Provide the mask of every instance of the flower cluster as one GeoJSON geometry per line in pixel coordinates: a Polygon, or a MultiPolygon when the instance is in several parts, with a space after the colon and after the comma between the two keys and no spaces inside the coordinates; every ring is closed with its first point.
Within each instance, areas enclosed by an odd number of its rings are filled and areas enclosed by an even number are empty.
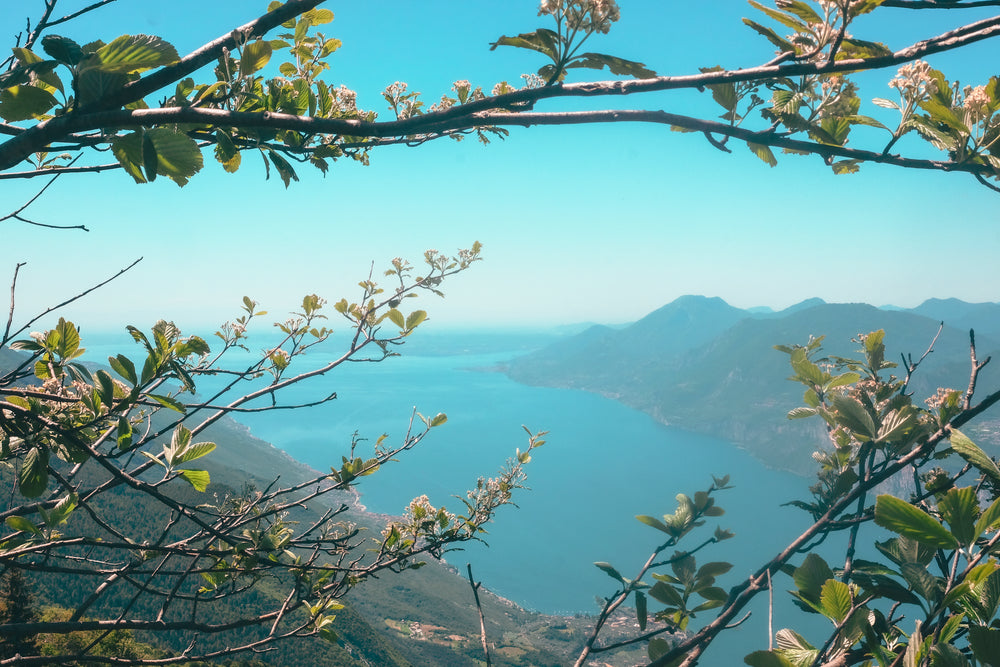
{"type": "Polygon", "coordinates": [[[989,108],[991,100],[985,86],[977,86],[974,88],[970,86],[966,86],[963,92],[964,100],[963,105],[973,123],[979,122],[991,114],[989,108]]]}
{"type": "Polygon", "coordinates": [[[838,118],[852,115],[856,112],[857,88],[855,84],[841,75],[833,75],[823,80],[821,86],[823,97],[823,101],[820,111],[822,117],[838,118]]]}
{"type": "Polygon", "coordinates": [[[932,71],[928,63],[920,59],[911,63],[904,65],[898,70],[897,75],[889,83],[890,87],[897,88],[904,99],[918,101],[926,99],[931,95],[938,92],[936,80],[932,77],[932,71]]]}
{"type": "Polygon", "coordinates": [[[534,89],[543,87],[546,83],[546,79],[535,73],[521,74],[520,76],[525,82],[524,89],[534,89]]]}
{"type": "Polygon", "coordinates": [[[357,112],[357,92],[342,85],[340,87],[331,91],[333,93],[339,107],[342,112],[347,113],[357,112]]]}
{"type": "Polygon", "coordinates": [[[542,0],[539,7],[538,16],[551,15],[558,20],[565,19],[569,28],[574,31],[580,31],[588,34],[596,32],[607,34],[612,23],[617,22],[620,18],[620,10],[615,0],[542,0]]]}

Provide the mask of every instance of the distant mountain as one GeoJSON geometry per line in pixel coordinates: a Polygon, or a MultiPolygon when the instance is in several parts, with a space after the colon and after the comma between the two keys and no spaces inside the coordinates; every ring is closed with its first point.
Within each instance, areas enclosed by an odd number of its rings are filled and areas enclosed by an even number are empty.
{"type": "Polygon", "coordinates": [[[577,335],[550,345],[537,352],[521,357],[507,370],[513,379],[529,384],[566,386],[615,395],[627,392],[629,387],[648,382],[650,377],[657,377],[680,354],[703,344],[751,314],[747,311],[731,306],[721,299],[696,296],[684,296],[622,329],[614,329],[598,324],[577,335]],[[550,376],[558,381],[547,381],[550,376]]]}
{"type": "Polygon", "coordinates": [[[969,303],[953,298],[945,299],[931,298],[909,311],[943,322],[949,326],[964,330],[975,329],[977,335],[1000,337],[1000,304],[988,302],[984,303],[969,303]]]}
{"type": "MultiPolygon", "coordinates": [[[[806,343],[810,336],[825,335],[824,350],[831,355],[857,356],[857,346],[850,338],[879,328],[887,331],[887,358],[901,363],[903,353],[919,359],[937,331],[939,321],[911,312],[881,310],[865,304],[827,304],[818,300],[807,301],[775,314],[753,313],[733,308],[719,299],[687,296],[658,310],[623,332],[595,329],[511,362],[506,371],[516,381],[540,385],[581,388],[613,397],[668,424],[728,439],[747,449],[769,465],[805,474],[813,470],[811,453],[826,440],[820,422],[809,420],[787,421],[787,412],[801,403],[802,388],[786,380],[790,372],[786,355],[772,349],[775,344],[806,343]]],[[[938,386],[964,387],[968,381],[968,332],[945,326],[934,351],[921,366],[911,385],[918,396],[933,394],[938,386]]],[[[1000,350],[1000,345],[987,336],[977,336],[980,358],[1000,350]]],[[[999,384],[995,373],[980,389],[985,392],[999,384]]]]}

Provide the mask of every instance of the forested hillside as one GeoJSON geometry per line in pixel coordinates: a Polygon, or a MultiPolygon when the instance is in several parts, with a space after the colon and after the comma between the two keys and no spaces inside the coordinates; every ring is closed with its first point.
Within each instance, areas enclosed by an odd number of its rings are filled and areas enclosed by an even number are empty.
{"type": "MultiPolygon", "coordinates": [[[[801,389],[786,380],[788,372],[776,344],[805,344],[811,336],[825,336],[824,349],[829,355],[852,356],[858,346],[849,342],[861,332],[886,329],[887,358],[900,364],[895,373],[904,377],[903,354],[918,360],[934,338],[942,320],[945,324],[932,352],[919,368],[910,385],[916,395],[932,395],[939,386],[961,388],[968,375],[968,328],[975,325],[981,358],[1000,350],[1000,343],[991,335],[1000,332],[1000,307],[995,304],[968,304],[955,300],[931,300],[912,310],[886,310],[863,304],[828,304],[812,299],[777,313],[736,309],[718,298],[684,296],[620,330],[597,326],[514,360],[504,369],[513,380],[529,384],[581,389],[606,395],[650,414],[661,422],[733,441],[773,467],[788,469],[804,475],[814,471],[811,453],[827,439],[818,420],[788,421],[787,412],[801,403],[801,389]]],[[[997,373],[983,377],[985,391],[1000,385],[997,373]]],[[[980,423],[985,436],[990,427],[980,423]]]]}

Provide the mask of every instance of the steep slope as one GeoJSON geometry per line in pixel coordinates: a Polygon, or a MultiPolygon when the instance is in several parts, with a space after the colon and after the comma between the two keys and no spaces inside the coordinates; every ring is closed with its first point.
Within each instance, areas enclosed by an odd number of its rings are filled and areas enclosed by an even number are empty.
{"type": "MultiPolygon", "coordinates": [[[[786,380],[789,374],[787,356],[773,349],[774,344],[807,342],[810,336],[825,335],[825,352],[841,356],[857,356],[852,337],[877,329],[887,330],[887,358],[901,363],[903,353],[918,359],[939,329],[937,321],[909,312],[879,310],[866,304],[824,304],[809,306],[805,303],[777,314],[742,318],[700,345],[678,350],[677,340],[698,340],[690,332],[707,332],[720,325],[721,318],[709,318],[703,328],[695,317],[673,331],[668,326],[645,328],[641,345],[635,337],[627,341],[618,335],[626,331],[606,333],[600,340],[601,365],[594,364],[585,346],[572,358],[551,347],[510,363],[508,372],[513,379],[552,386],[577,387],[613,396],[627,405],[645,411],[665,423],[731,440],[749,450],[768,465],[806,474],[812,471],[811,453],[826,441],[820,423],[809,420],[791,422],[786,419],[787,411],[801,403],[802,389],[786,380]],[[532,372],[541,366],[549,350],[553,354],[545,376],[532,372]],[[644,354],[632,354],[637,344],[644,354]],[[610,368],[618,375],[609,380],[610,368]]],[[[968,380],[968,333],[946,326],[933,353],[924,361],[910,386],[918,396],[932,394],[938,386],[964,387],[968,380]]],[[[978,338],[980,359],[1000,348],[999,344],[982,335],[978,338]]],[[[984,376],[980,391],[987,391],[999,384],[995,374],[984,376]]],[[[567,341],[563,348],[575,348],[574,341],[567,341]]],[[[672,311],[668,305],[656,313],[672,311]]]]}
{"type": "Polygon", "coordinates": [[[528,384],[553,385],[578,388],[612,395],[627,394],[636,383],[644,383],[663,372],[677,356],[708,341],[750,314],[746,311],[731,306],[721,299],[698,296],[683,296],[623,329],[595,326],[578,335],[548,346],[539,351],[514,360],[506,370],[513,379],[528,384]]]}

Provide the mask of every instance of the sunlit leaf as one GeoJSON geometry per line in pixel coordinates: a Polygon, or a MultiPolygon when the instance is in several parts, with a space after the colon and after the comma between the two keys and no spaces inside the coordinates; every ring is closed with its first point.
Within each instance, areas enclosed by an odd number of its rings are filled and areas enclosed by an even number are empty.
{"type": "Polygon", "coordinates": [[[939,548],[953,548],[957,546],[956,538],[942,525],[927,513],[905,501],[887,494],[877,496],[875,512],[875,521],[878,525],[904,536],[908,537],[928,546],[939,548]]]}

